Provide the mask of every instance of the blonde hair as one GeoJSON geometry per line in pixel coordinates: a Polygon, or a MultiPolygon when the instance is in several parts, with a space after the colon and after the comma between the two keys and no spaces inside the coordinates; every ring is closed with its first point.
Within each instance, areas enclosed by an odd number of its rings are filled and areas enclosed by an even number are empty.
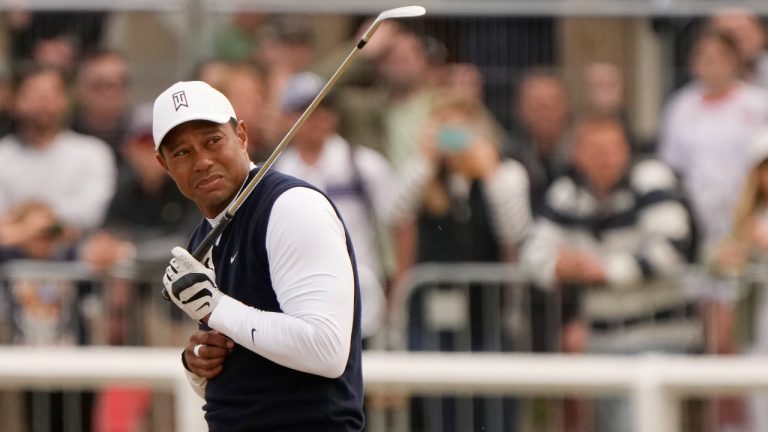
{"type": "Polygon", "coordinates": [[[753,223],[752,219],[760,205],[767,199],[766,194],[760,190],[759,172],[762,162],[756,164],[751,170],[748,175],[734,211],[734,216],[731,234],[733,238],[739,241],[749,241],[749,235],[750,229],[753,223]]]}

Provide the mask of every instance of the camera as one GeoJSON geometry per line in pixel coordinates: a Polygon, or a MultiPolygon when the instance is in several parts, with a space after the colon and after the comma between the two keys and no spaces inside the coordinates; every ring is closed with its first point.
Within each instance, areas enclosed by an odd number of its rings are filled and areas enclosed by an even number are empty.
{"type": "Polygon", "coordinates": [[[437,136],[437,147],[439,151],[446,153],[456,153],[468,149],[473,134],[467,128],[451,126],[443,126],[438,129],[437,136]]]}

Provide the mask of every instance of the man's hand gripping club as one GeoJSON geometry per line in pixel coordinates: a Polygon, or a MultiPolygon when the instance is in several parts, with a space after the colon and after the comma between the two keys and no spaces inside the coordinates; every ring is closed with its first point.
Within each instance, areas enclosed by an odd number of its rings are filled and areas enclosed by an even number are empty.
{"type": "Polygon", "coordinates": [[[175,247],[172,251],[173,256],[163,278],[163,283],[173,302],[188,315],[195,320],[207,324],[207,319],[216,307],[219,301],[224,295],[218,288],[215,282],[215,272],[195,259],[189,252],[180,247],[175,247]]]}

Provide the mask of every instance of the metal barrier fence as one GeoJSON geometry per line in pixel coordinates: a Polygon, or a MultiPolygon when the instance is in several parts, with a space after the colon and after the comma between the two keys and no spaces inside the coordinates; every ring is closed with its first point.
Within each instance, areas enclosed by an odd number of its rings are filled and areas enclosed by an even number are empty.
{"type": "MultiPolygon", "coordinates": [[[[0,266],[0,345],[11,345],[16,347],[55,348],[85,346],[119,350],[118,346],[172,347],[176,355],[176,370],[181,349],[195,324],[184,318],[173,305],[162,300],[159,294],[162,269],[159,264],[143,263],[116,268],[109,274],[94,274],[82,263],[62,262],[13,261],[0,266]]],[[[94,388],[82,382],[82,388],[71,384],[42,390],[33,382],[26,388],[17,384],[14,391],[0,394],[0,430],[11,432],[78,432],[140,427],[150,430],[172,430],[177,423],[179,430],[186,430],[178,417],[174,418],[174,394],[180,395],[173,381],[164,377],[160,382],[142,386],[132,382],[128,387],[121,384],[94,388]]],[[[146,373],[162,373],[164,365],[159,363],[156,370],[146,373]]]]}
{"type": "MultiPolygon", "coordinates": [[[[511,265],[455,263],[417,266],[397,286],[393,314],[374,346],[397,351],[444,351],[446,356],[418,357],[434,359],[436,367],[454,351],[466,353],[461,364],[483,370],[483,361],[490,353],[543,351],[560,352],[562,301],[541,300],[520,271],[511,265]],[[534,335],[533,326],[543,316],[548,316],[546,334],[534,335]],[[535,344],[535,338],[543,338],[545,343],[535,344]]],[[[0,344],[21,344],[41,347],[91,345],[174,346],[175,358],[194,324],[173,314],[174,308],[159,297],[159,268],[145,265],[118,269],[110,275],[95,275],[78,263],[14,262],[1,266],[0,344]],[[56,316],[68,325],[56,325],[56,316]]],[[[547,401],[505,397],[499,395],[573,395],[576,389],[564,382],[561,389],[543,373],[531,375],[531,380],[517,383],[511,378],[498,388],[477,387],[478,394],[491,392],[494,396],[478,398],[456,391],[460,377],[423,387],[416,385],[398,390],[396,378],[389,387],[384,380],[368,388],[369,431],[419,431],[473,430],[479,422],[488,425],[487,430],[563,430],[568,420],[558,397],[547,401]],[[403,394],[429,389],[430,397],[419,396],[412,407],[403,394]],[[542,412],[551,417],[543,427],[539,418],[542,412]],[[543,387],[530,392],[526,390],[540,380],[543,387]],[[446,393],[435,397],[433,389],[446,393]]],[[[3,395],[0,399],[0,431],[51,431],[44,419],[52,416],[51,389],[72,388],[72,382],[57,388],[67,374],[53,369],[40,372],[41,376],[25,384],[23,379],[8,380],[8,386],[28,394],[3,395]],[[38,391],[45,375],[52,376],[45,392],[38,391]]],[[[689,382],[672,387],[657,375],[661,371],[644,372],[650,381],[642,385],[642,373],[628,369],[623,372],[634,377],[613,388],[613,393],[635,394],[635,411],[642,389],[649,385],[654,393],[676,402],[675,407],[667,408],[674,424],[681,422],[679,400],[684,395],[750,388],[750,383],[723,378],[710,388],[689,382]]],[[[167,391],[179,389],[165,384],[122,395],[144,407],[137,416],[152,423],[149,430],[166,430],[173,425],[174,402],[167,391]]],[[[96,417],[110,414],[108,410],[99,411],[113,394],[105,387],[96,392],[75,392],[59,402],[58,409],[69,412],[96,410],[96,417]]],[[[80,430],[88,415],[71,418],[62,431],[80,430]]],[[[742,283],[757,284],[768,279],[766,272],[750,272],[742,283]]],[[[58,352],[46,350],[27,351],[31,364],[58,352]]],[[[557,361],[591,364],[600,369],[600,362],[587,357],[572,357],[557,361]]],[[[535,356],[510,353],[511,366],[521,358],[535,364],[535,356]]],[[[586,383],[584,397],[604,393],[605,387],[593,392],[586,383]]],[[[651,366],[647,359],[615,364],[651,366]]],[[[757,361],[744,359],[756,373],[763,373],[757,361]]],[[[121,348],[105,348],[105,353],[122,353],[121,348]]],[[[717,370],[717,360],[708,360],[707,366],[717,370]]],[[[591,417],[589,410],[578,415],[591,417]]],[[[145,375],[133,372],[142,381],[145,375]]],[[[66,362],[76,362],[76,354],[66,362]]]]}
{"type": "MultiPolygon", "coordinates": [[[[585,301],[567,290],[545,293],[535,288],[520,268],[504,264],[450,263],[420,265],[411,269],[394,289],[395,294],[394,315],[386,330],[388,346],[395,350],[458,352],[562,352],[621,355],[646,352],[695,353],[702,354],[719,345],[711,340],[720,334],[704,325],[717,327],[726,323],[704,318],[708,306],[696,303],[694,286],[707,278],[699,268],[693,267],[684,276],[644,286],[642,291],[610,293],[609,300],[615,302],[617,312],[627,311],[627,316],[613,316],[611,320],[587,319],[575,328],[590,335],[582,345],[573,342],[572,322],[580,316],[580,303],[586,303],[585,309],[593,308],[594,301],[585,301]],[[649,314],[625,303],[638,301],[664,306],[649,314]],[[677,298],[674,292],[679,292],[683,299],[677,298]]],[[[613,421],[630,425],[629,401],[573,399],[569,400],[514,400],[507,398],[417,398],[401,407],[391,430],[401,430],[404,424],[420,431],[478,430],[483,424],[491,430],[565,430],[574,422],[591,431],[600,423],[604,430],[614,430],[613,421]],[[620,417],[609,413],[620,409],[627,411],[620,417]]],[[[735,400],[709,399],[686,403],[683,419],[688,425],[685,430],[699,430],[698,426],[749,422],[749,407],[757,398],[747,397],[735,400]]],[[[763,296],[762,289],[768,274],[758,266],[741,277],[709,281],[732,291],[729,296],[739,305],[763,296]]],[[[683,407],[675,407],[676,419],[683,407]]],[[[741,322],[751,327],[753,322],[741,322]]]]}

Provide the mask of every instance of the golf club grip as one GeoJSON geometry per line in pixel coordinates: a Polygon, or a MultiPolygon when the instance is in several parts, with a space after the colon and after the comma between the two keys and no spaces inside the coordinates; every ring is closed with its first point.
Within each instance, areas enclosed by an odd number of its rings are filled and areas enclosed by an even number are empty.
{"type": "MultiPolygon", "coordinates": [[[[209,232],[203,240],[192,253],[192,256],[197,260],[201,262],[211,247],[212,247],[216,240],[226,228],[231,221],[233,217],[226,212],[223,217],[213,230],[209,232]]],[[[168,301],[171,301],[170,296],[167,290],[164,287],[161,293],[163,298],[168,301]]]]}

